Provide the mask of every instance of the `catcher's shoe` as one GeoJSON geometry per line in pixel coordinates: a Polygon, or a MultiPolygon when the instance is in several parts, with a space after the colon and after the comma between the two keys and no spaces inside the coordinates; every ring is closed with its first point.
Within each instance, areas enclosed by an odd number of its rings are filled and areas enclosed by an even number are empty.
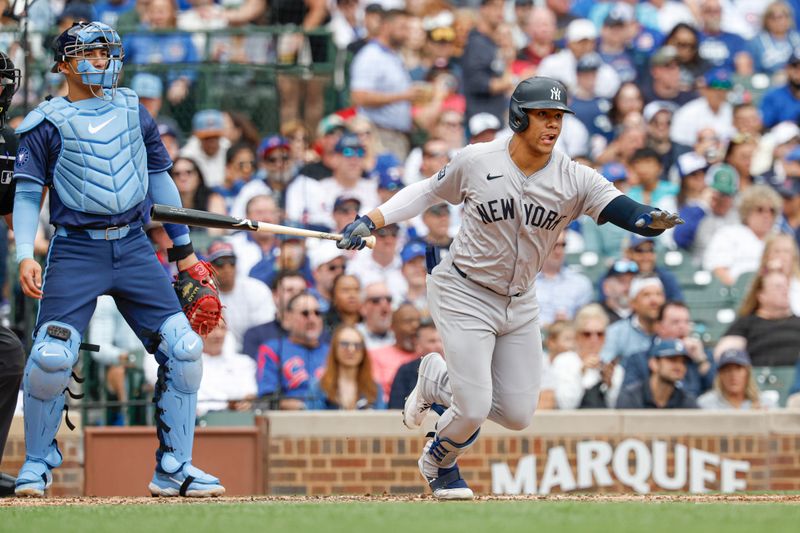
{"type": "Polygon", "coordinates": [[[158,466],[148,487],[153,497],[170,497],[179,496],[200,498],[221,496],[225,493],[225,489],[220,483],[219,479],[206,473],[187,462],[182,465],[176,472],[170,473],[158,466]]]}
{"type": "Polygon", "coordinates": [[[15,495],[19,497],[44,497],[46,491],[52,484],[53,479],[50,467],[42,461],[28,459],[23,465],[17,477],[15,484],[15,495]]]}
{"type": "Polygon", "coordinates": [[[434,498],[442,500],[472,500],[474,497],[473,491],[469,488],[466,482],[460,475],[458,465],[454,463],[451,467],[445,468],[439,467],[433,460],[430,453],[430,449],[433,442],[433,438],[427,442],[418,463],[420,471],[422,475],[428,483],[432,491],[434,498]]]}
{"type": "Polygon", "coordinates": [[[445,361],[439,353],[431,352],[421,359],[416,385],[406,399],[403,411],[403,423],[407,428],[412,429],[420,427],[428,411],[434,404],[429,393],[431,385],[439,382],[441,375],[445,373],[447,369],[445,361]]]}

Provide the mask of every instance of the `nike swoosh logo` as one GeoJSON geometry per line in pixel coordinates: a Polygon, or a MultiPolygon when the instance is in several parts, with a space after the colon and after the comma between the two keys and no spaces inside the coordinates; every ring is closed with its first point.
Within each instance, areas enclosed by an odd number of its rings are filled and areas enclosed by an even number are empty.
{"type": "Polygon", "coordinates": [[[187,346],[188,349],[191,350],[195,347],[197,343],[197,339],[195,339],[192,343],[187,346]]]}
{"type": "Polygon", "coordinates": [[[95,134],[100,131],[104,128],[114,120],[115,116],[113,116],[104,122],[96,126],[89,124],[88,129],[89,133],[91,134],[95,134]]]}
{"type": "Polygon", "coordinates": [[[498,175],[495,175],[487,174],[487,180],[492,180],[497,179],[503,177],[503,175],[502,174],[498,175]]]}

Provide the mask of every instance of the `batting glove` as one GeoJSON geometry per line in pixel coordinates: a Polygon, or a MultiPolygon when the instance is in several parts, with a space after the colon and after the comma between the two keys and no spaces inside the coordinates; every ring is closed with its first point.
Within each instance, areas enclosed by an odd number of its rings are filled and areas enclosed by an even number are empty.
{"type": "Polygon", "coordinates": [[[372,231],[377,228],[374,223],[367,215],[358,217],[344,228],[342,239],[337,242],[337,248],[342,249],[359,250],[364,248],[366,245],[364,238],[370,236],[372,231]]]}
{"type": "Polygon", "coordinates": [[[646,214],[640,215],[634,224],[638,228],[647,227],[653,229],[670,229],[677,225],[685,223],[684,221],[679,215],[656,209],[646,214]]]}

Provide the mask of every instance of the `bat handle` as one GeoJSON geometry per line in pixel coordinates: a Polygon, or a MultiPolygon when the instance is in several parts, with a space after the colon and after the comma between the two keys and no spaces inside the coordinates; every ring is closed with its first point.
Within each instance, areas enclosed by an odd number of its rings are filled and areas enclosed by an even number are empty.
{"type": "Polygon", "coordinates": [[[370,249],[373,249],[376,243],[376,238],[373,234],[363,239],[366,243],[366,247],[370,249]]]}

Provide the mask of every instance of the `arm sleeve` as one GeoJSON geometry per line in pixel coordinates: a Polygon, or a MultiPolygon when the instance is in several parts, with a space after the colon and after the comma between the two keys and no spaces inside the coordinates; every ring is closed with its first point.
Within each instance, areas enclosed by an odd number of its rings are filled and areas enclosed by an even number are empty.
{"type": "Polygon", "coordinates": [[[139,104],[139,110],[140,126],[146,149],[148,172],[151,174],[169,170],[172,166],[172,161],[162,141],[159,133],[157,124],[143,105],[139,104]]]}
{"type": "MultiPolygon", "coordinates": [[[[181,205],[180,195],[172,179],[166,171],[150,173],[149,196],[153,203],[163,204],[180,207],[181,205]]],[[[172,240],[174,244],[178,246],[185,245],[190,243],[188,227],[184,225],[167,223],[164,226],[167,233],[172,240]]]]}
{"type": "Polygon", "coordinates": [[[13,223],[15,229],[16,251],[16,258],[17,262],[34,257],[34,242],[38,225],[38,220],[43,187],[39,184],[26,179],[18,180],[14,201],[13,223]]]}
{"type": "Polygon", "coordinates": [[[412,218],[421,213],[429,207],[445,201],[434,193],[432,183],[433,178],[429,178],[415,183],[402,189],[385,203],[378,208],[384,217],[385,223],[387,225],[395,223],[412,218]]]}
{"type": "Polygon", "coordinates": [[[619,227],[644,236],[657,236],[665,231],[662,229],[654,229],[646,227],[640,228],[635,226],[636,220],[641,216],[649,213],[656,208],[639,203],[624,195],[620,195],[614,199],[602,210],[598,219],[601,221],[608,221],[619,227]]]}

